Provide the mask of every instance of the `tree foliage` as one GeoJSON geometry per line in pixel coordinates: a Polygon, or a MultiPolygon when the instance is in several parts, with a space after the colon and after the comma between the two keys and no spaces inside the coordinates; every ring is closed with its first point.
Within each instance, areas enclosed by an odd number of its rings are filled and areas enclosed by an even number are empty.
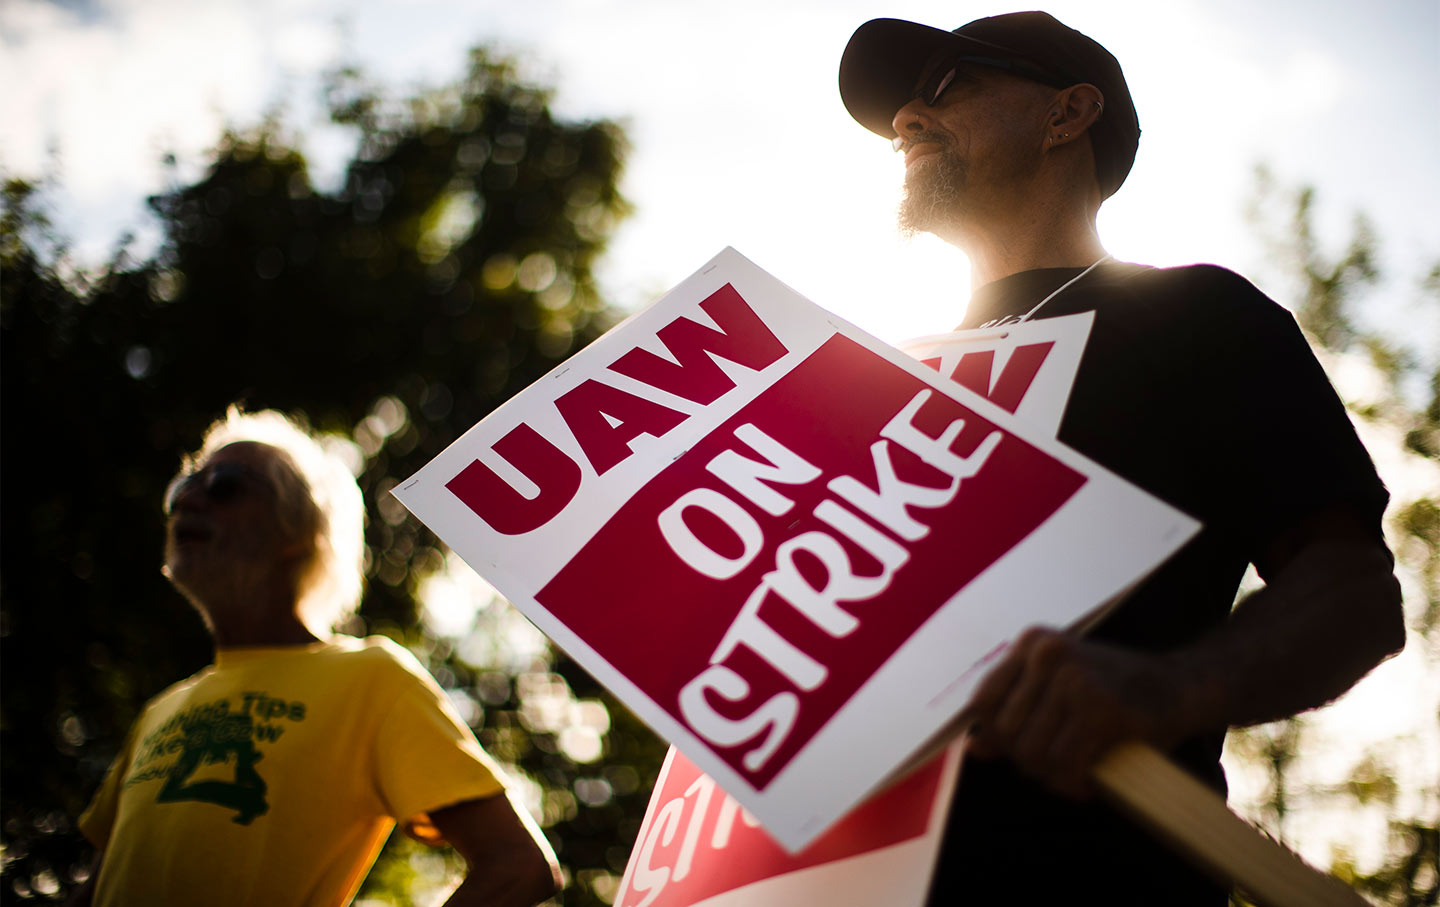
{"type": "MultiPolygon", "coordinates": [[[[0,322],[3,326],[3,582],[0,586],[0,662],[4,676],[3,733],[4,902],[59,894],[87,873],[87,849],[72,826],[146,699],[209,662],[210,646],[199,619],[160,576],[161,495],[182,454],[229,403],[284,409],[350,441],[368,508],[368,588],[353,633],[388,633],[417,651],[472,718],[483,743],[517,768],[572,879],[565,903],[596,903],[624,863],[664,747],[573,664],[540,645],[519,649],[485,635],[516,631],[515,615],[482,591],[472,597],[478,623],[440,633],[423,622],[423,583],[449,566],[446,551],[387,492],[502,402],[602,332],[614,319],[594,283],[593,265],[627,206],[616,188],[626,146],[619,129],[609,122],[561,122],[550,115],[546,90],[522,81],[506,60],[476,50],[464,79],[443,89],[397,100],[372,88],[354,71],[335,72],[327,88],[334,119],[353,130],[358,146],[338,190],[316,189],[295,139],[272,122],[221,136],[204,177],[150,200],[166,237],[155,257],[134,262],[123,248],[98,273],[76,273],[44,218],[43,195],[21,180],[6,184],[0,226],[0,322]],[[580,715],[604,744],[605,770],[575,759],[561,740],[580,715]]],[[[393,841],[363,896],[407,902],[412,885],[455,868],[393,841]]]]}
{"type": "MultiPolygon", "coordinates": [[[[1364,217],[1357,217],[1341,252],[1328,252],[1315,229],[1317,194],[1315,188],[1281,189],[1263,169],[1259,174],[1252,212],[1273,262],[1278,264],[1297,318],[1324,363],[1334,372],[1349,364],[1371,379],[1365,389],[1339,387],[1373,452],[1421,476],[1440,476],[1440,349],[1426,348],[1424,336],[1388,333],[1365,325],[1360,307],[1381,280],[1377,237],[1364,217]]],[[[1402,760],[1414,763],[1426,742],[1402,737],[1374,742],[1358,757],[1342,783],[1316,784],[1301,772],[1315,720],[1296,718],[1231,734],[1227,754],[1263,770],[1267,786],[1257,802],[1248,805],[1253,820],[1284,842],[1301,823],[1334,822],[1336,815],[1357,818],[1367,811],[1379,811],[1387,832],[1381,864],[1363,866],[1345,845],[1333,852],[1330,870],[1378,904],[1414,906],[1440,904],[1440,779],[1420,779],[1418,789],[1408,789],[1397,780],[1402,760]]],[[[1432,682],[1440,676],[1440,485],[1393,487],[1386,529],[1407,594],[1408,645],[1418,648],[1432,682]]],[[[1417,306],[1440,312],[1440,261],[1416,285],[1417,306]]],[[[1430,748],[1440,747],[1440,713],[1428,734],[1430,748]]]]}

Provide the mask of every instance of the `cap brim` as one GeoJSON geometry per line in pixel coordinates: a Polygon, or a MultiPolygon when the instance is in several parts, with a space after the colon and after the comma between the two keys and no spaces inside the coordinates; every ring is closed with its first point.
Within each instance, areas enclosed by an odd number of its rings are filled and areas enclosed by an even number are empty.
{"type": "Polygon", "coordinates": [[[839,71],[839,87],[842,100],[850,114],[864,127],[886,138],[895,138],[892,122],[899,109],[911,100],[924,68],[939,52],[950,50],[997,57],[994,47],[978,43],[951,32],[904,20],[881,18],[864,23],[853,34],[842,55],[839,71]]]}

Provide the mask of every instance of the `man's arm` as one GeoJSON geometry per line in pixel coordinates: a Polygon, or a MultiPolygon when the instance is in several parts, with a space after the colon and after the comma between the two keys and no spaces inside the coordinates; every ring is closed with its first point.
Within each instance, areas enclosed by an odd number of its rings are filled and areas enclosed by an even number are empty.
{"type": "Polygon", "coordinates": [[[1192,736],[1281,718],[1330,702],[1404,644],[1403,612],[1389,552],[1355,517],[1334,513],[1312,520],[1272,544],[1264,560],[1273,576],[1266,588],[1246,598],[1219,630],[1181,649],[1159,654],[1137,652],[1044,629],[1027,631],[982,682],[966,712],[973,722],[972,752],[979,756],[1008,756],[1025,772],[1059,793],[1080,798],[1089,794],[1091,769],[1111,746],[1125,740],[1142,740],[1165,750],[1192,736]]]}
{"type": "Polygon", "coordinates": [[[554,895],[561,888],[561,876],[555,856],[543,834],[526,813],[502,793],[494,796],[465,801],[433,812],[429,815],[433,824],[468,864],[467,877],[446,903],[450,907],[481,905],[488,907],[529,907],[554,895]]]}

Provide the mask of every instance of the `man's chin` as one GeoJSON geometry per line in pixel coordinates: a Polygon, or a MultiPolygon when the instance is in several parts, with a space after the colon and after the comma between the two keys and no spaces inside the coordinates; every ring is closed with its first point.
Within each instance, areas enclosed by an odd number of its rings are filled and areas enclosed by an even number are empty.
{"type": "Polygon", "coordinates": [[[937,166],[938,162],[916,162],[923,169],[907,171],[904,194],[897,211],[897,224],[903,236],[910,237],[920,233],[944,234],[953,223],[963,204],[961,196],[961,184],[951,175],[943,172],[945,168],[937,166]]]}
{"type": "Polygon", "coordinates": [[[921,234],[934,234],[942,237],[950,224],[949,209],[941,208],[931,205],[920,206],[911,204],[907,198],[897,212],[897,226],[901,235],[907,239],[912,239],[921,234]]]}

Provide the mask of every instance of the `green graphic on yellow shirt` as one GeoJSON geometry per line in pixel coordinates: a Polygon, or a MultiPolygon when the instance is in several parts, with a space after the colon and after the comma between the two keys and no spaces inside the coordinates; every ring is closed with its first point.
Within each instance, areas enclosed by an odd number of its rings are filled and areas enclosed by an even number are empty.
{"type": "Polygon", "coordinates": [[[201,801],[236,810],[235,823],[246,825],[269,809],[265,796],[268,786],[253,766],[263,758],[253,743],[254,730],[249,714],[203,711],[182,718],[181,751],[157,797],[157,802],[201,801]],[[233,780],[189,780],[201,766],[227,763],[233,755],[235,763],[233,780]]]}

